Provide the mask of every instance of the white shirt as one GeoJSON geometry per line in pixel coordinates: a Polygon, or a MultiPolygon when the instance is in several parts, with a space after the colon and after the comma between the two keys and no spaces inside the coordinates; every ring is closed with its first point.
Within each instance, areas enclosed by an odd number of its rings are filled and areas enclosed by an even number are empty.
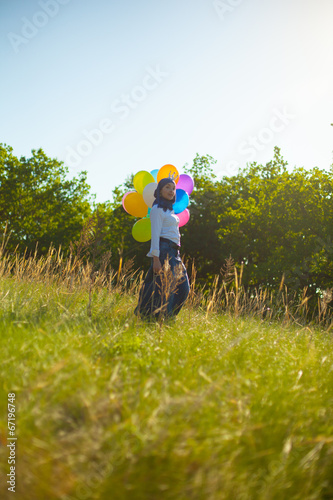
{"type": "Polygon", "coordinates": [[[151,228],[151,245],[149,253],[146,255],[149,257],[159,257],[160,253],[160,237],[166,238],[180,245],[179,220],[178,216],[173,211],[168,209],[165,211],[161,208],[154,204],[150,212],[151,228]]]}

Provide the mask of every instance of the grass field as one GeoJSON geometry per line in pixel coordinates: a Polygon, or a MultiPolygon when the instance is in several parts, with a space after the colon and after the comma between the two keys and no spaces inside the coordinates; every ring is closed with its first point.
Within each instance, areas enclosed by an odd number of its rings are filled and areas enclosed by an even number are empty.
{"type": "Polygon", "coordinates": [[[333,361],[331,332],[315,327],[226,312],[216,312],[211,299],[205,302],[199,297],[189,302],[175,322],[150,324],[144,323],[133,315],[137,294],[136,281],[130,286],[96,286],[90,291],[83,280],[75,282],[49,274],[45,262],[37,268],[26,268],[11,274],[3,271],[0,291],[1,373],[1,466],[0,499],[15,498],[22,500],[84,499],[119,500],[194,500],[333,499],[333,361]],[[7,490],[8,458],[7,393],[15,393],[16,454],[15,493],[7,490]],[[91,315],[86,315],[90,292],[91,315]]]}

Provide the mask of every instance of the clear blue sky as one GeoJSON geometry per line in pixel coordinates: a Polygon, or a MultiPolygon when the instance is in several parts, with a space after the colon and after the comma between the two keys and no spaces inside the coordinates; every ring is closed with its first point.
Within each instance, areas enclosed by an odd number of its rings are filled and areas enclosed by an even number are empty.
{"type": "Polygon", "coordinates": [[[327,169],[332,165],[333,133],[333,56],[333,2],[329,0],[149,0],[1,0],[0,9],[2,71],[0,99],[1,110],[0,141],[12,146],[16,155],[31,156],[31,149],[42,148],[48,156],[64,161],[70,168],[71,175],[87,169],[89,183],[99,202],[110,199],[113,188],[123,182],[130,173],[158,168],[171,162],[181,171],[184,164],[192,161],[196,154],[211,154],[217,161],[215,169],[218,176],[234,174],[249,161],[264,163],[272,159],[274,145],[279,146],[290,166],[327,169]]]}

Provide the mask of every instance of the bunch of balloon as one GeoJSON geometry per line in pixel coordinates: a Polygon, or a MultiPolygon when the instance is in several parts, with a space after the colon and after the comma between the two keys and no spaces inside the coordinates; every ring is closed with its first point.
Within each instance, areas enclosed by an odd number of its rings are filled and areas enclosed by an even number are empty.
{"type": "Polygon", "coordinates": [[[173,210],[179,219],[179,227],[183,226],[190,220],[190,213],[188,209],[189,201],[189,196],[192,192],[194,187],[193,179],[188,174],[179,174],[178,170],[173,165],[167,164],[159,169],[155,169],[150,172],[142,170],[137,173],[133,179],[133,183],[135,190],[125,193],[122,200],[122,204],[125,211],[132,216],[140,218],[133,226],[132,231],[132,235],[135,240],[139,242],[145,242],[151,240],[151,226],[149,214],[155,200],[154,193],[160,180],[164,178],[172,177],[176,183],[176,200],[173,206],[173,210]]]}

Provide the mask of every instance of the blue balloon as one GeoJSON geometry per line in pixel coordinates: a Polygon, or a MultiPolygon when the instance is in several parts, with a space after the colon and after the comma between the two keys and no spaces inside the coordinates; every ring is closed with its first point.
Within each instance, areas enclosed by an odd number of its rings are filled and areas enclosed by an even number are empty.
{"type": "Polygon", "coordinates": [[[155,169],[150,172],[153,176],[156,182],[157,182],[157,176],[159,169],[155,169]]]}
{"type": "Polygon", "coordinates": [[[176,189],[176,200],[174,204],[173,205],[173,209],[176,215],[177,214],[182,212],[186,209],[189,204],[189,195],[182,189],[176,189]]]}

